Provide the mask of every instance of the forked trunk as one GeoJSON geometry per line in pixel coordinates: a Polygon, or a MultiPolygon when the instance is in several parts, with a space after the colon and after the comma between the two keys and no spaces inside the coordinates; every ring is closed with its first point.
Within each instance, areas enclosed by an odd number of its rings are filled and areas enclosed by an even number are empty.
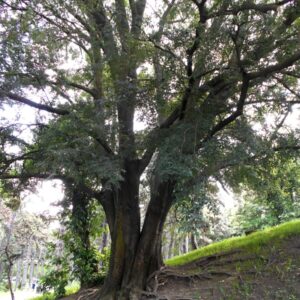
{"type": "Polygon", "coordinates": [[[138,196],[138,186],[133,185],[134,176],[125,179],[120,188],[115,198],[116,210],[114,228],[112,234],[112,246],[109,272],[100,296],[98,294],[97,299],[106,300],[125,299],[127,300],[140,299],[142,292],[147,284],[147,280],[152,273],[160,268],[163,264],[161,252],[161,241],[163,226],[168,212],[172,203],[172,195],[174,183],[169,181],[157,184],[155,188],[152,192],[144,223],[142,230],[140,230],[140,221],[138,199],[133,198],[138,196]]]}
{"type": "Polygon", "coordinates": [[[110,226],[111,242],[112,240],[111,248],[110,265],[107,277],[104,286],[98,299],[118,299],[116,292],[121,290],[121,287],[126,284],[124,283],[129,281],[130,273],[134,260],[137,244],[139,239],[140,231],[139,192],[139,177],[136,166],[133,162],[125,164],[123,177],[124,179],[120,184],[119,189],[113,192],[111,199],[113,201],[114,211],[106,209],[106,214],[112,211],[113,217],[113,222],[110,226]]]}

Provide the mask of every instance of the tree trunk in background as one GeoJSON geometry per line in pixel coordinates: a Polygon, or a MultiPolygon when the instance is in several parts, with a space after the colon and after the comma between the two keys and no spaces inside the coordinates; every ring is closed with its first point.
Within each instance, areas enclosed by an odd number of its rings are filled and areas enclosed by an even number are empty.
{"type": "Polygon", "coordinates": [[[31,241],[29,240],[26,251],[26,254],[23,263],[23,272],[21,284],[21,288],[24,288],[26,286],[28,278],[27,277],[28,273],[29,261],[31,250],[31,241]]]}
{"type": "Polygon", "coordinates": [[[181,250],[184,255],[187,251],[186,247],[186,243],[185,236],[181,241],[181,249],[183,250],[181,250]]]}
{"type": "Polygon", "coordinates": [[[189,252],[189,237],[187,234],[185,237],[185,242],[186,252],[189,252]]]}
{"type": "Polygon", "coordinates": [[[196,238],[194,234],[192,232],[191,234],[190,240],[191,242],[192,250],[194,250],[198,249],[198,246],[196,238]]]}
{"type": "Polygon", "coordinates": [[[34,273],[35,261],[35,253],[32,253],[31,258],[30,266],[29,279],[29,287],[31,288],[32,286],[34,273]]]}
{"type": "Polygon", "coordinates": [[[103,232],[102,237],[101,251],[108,246],[108,236],[107,232],[103,232]]]}
{"type": "Polygon", "coordinates": [[[38,253],[36,261],[36,265],[34,274],[36,278],[39,278],[40,271],[41,269],[42,253],[42,249],[40,248],[38,248],[38,253]]]}
{"type": "Polygon", "coordinates": [[[0,262],[0,283],[3,277],[4,271],[4,263],[2,262],[0,262]]]}
{"type": "Polygon", "coordinates": [[[12,271],[14,262],[12,258],[12,254],[9,249],[14,228],[14,223],[16,215],[16,212],[13,212],[8,229],[6,241],[6,244],[4,253],[5,253],[8,264],[7,265],[7,273],[9,289],[11,295],[11,299],[13,300],[15,299],[14,294],[12,280],[12,271]]]}
{"type": "Polygon", "coordinates": [[[15,290],[17,290],[19,286],[20,282],[21,268],[21,260],[20,258],[17,262],[16,278],[15,290]]]}
{"type": "Polygon", "coordinates": [[[170,241],[168,249],[168,258],[171,258],[173,255],[174,237],[174,230],[171,230],[170,239],[170,241]]]}
{"type": "Polygon", "coordinates": [[[10,256],[10,254],[8,248],[9,247],[6,247],[5,251],[7,262],[8,260],[7,271],[8,283],[9,289],[11,296],[11,300],[13,300],[15,299],[14,294],[12,280],[12,274],[13,262],[10,256]]]}

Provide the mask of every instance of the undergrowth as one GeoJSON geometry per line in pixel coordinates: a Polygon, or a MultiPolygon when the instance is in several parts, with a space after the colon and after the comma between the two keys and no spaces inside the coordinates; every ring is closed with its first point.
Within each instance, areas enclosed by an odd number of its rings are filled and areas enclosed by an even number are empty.
{"type": "MultiPolygon", "coordinates": [[[[68,296],[74,294],[78,291],[80,287],[78,283],[73,283],[65,288],[66,291],[65,296],[68,296]]],[[[31,300],[53,300],[57,299],[57,298],[53,292],[49,293],[51,292],[32,298],[28,299],[31,300]]]]}
{"type": "Polygon", "coordinates": [[[290,221],[277,226],[268,228],[261,231],[256,232],[246,236],[235,237],[229,238],[219,242],[214,243],[209,245],[179,256],[176,256],[166,261],[165,260],[166,265],[171,266],[176,266],[183,265],[206,256],[212,255],[223,252],[232,251],[236,249],[240,249],[247,250],[253,252],[257,252],[264,246],[270,243],[275,243],[279,242],[284,239],[297,234],[300,234],[300,220],[298,219],[296,220],[290,221]]]}

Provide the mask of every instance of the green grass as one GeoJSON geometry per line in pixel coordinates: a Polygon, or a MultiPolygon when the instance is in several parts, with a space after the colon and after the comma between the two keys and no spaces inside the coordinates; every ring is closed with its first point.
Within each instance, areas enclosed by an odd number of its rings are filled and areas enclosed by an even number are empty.
{"type": "Polygon", "coordinates": [[[28,299],[31,300],[55,300],[55,297],[53,293],[47,293],[43,294],[43,295],[28,299]]]}
{"type": "Polygon", "coordinates": [[[183,265],[206,256],[212,255],[223,252],[231,251],[237,249],[242,249],[250,251],[258,251],[263,246],[273,242],[275,243],[285,238],[295,235],[300,234],[300,220],[298,219],[276,226],[268,228],[264,230],[256,232],[246,236],[236,237],[231,238],[218,242],[209,245],[179,256],[176,256],[166,261],[166,265],[172,266],[176,266],[183,265]]]}
{"type": "MultiPolygon", "coordinates": [[[[65,296],[72,295],[70,294],[75,294],[79,289],[80,288],[79,284],[75,282],[70,285],[66,287],[66,292],[65,296]]],[[[45,293],[45,294],[29,299],[30,300],[54,300],[56,299],[54,295],[54,293],[45,293]]]]}

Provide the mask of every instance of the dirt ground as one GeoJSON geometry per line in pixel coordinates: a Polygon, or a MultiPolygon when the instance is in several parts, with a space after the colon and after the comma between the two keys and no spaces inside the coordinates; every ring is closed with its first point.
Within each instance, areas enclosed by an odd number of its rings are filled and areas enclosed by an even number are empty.
{"type": "MultiPolygon", "coordinates": [[[[163,268],[154,274],[149,279],[147,291],[144,291],[141,300],[155,299],[160,300],[250,300],[296,300],[300,299],[300,237],[295,237],[286,240],[277,245],[270,245],[258,251],[254,251],[250,250],[246,251],[237,250],[229,253],[221,253],[217,255],[206,257],[192,263],[179,267],[167,267],[163,268]]],[[[64,300],[85,300],[92,299],[94,294],[99,290],[95,289],[81,291],[75,295],[64,298],[64,300]]]]}

